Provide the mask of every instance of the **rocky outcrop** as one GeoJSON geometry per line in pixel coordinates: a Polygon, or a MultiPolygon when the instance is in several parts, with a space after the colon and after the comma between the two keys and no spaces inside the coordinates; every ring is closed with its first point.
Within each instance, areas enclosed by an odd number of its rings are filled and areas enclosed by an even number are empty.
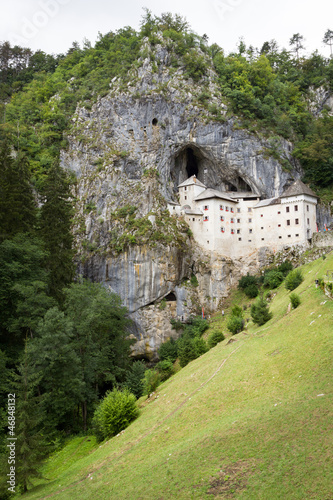
{"type": "Polygon", "coordinates": [[[135,322],[133,334],[138,341],[133,351],[136,356],[154,359],[159,345],[175,333],[170,327],[170,315],[186,319],[189,314],[200,311],[203,306],[209,311],[216,310],[241,275],[258,267],[258,254],[237,263],[212,254],[205,254],[195,246],[186,232],[186,225],[165,215],[166,200],[177,200],[177,185],[194,174],[209,187],[221,190],[251,190],[264,198],[277,196],[296,178],[300,176],[300,168],[291,155],[292,145],[285,140],[271,141],[243,129],[237,119],[228,115],[226,106],[218,96],[214,72],[210,71],[200,87],[184,79],[181,69],[169,71],[167,50],[162,45],[156,47],[154,57],[158,64],[154,67],[149,57],[143,59],[141,67],[133,72],[131,81],[125,90],[116,78],[110,85],[110,93],[96,102],[90,109],[78,108],[73,120],[68,150],[62,154],[62,165],[77,175],[77,211],[75,232],[78,251],[78,267],[80,272],[93,280],[102,282],[120,295],[135,322]],[[203,90],[211,95],[210,101],[214,108],[213,115],[200,103],[203,90]],[[176,300],[166,300],[166,308],[159,308],[160,301],[172,292],[176,300]],[[198,287],[191,284],[191,276],[196,276],[198,287]]]}

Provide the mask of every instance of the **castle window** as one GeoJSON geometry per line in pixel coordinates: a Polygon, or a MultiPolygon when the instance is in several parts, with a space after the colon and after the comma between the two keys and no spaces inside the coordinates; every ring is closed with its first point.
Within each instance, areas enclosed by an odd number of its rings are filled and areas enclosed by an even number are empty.
{"type": "Polygon", "coordinates": [[[184,199],[187,200],[187,196],[185,196],[184,199]]]}
{"type": "Polygon", "coordinates": [[[265,227],[261,227],[261,230],[265,229],[263,228],[265,227]]]}
{"type": "Polygon", "coordinates": [[[289,213],[290,209],[290,208],[288,205],[286,208],[286,212],[289,213]]]}
{"type": "Polygon", "coordinates": [[[294,211],[298,211],[298,205],[295,205],[294,207],[294,211]]]}
{"type": "Polygon", "coordinates": [[[252,234],[253,230],[251,229],[249,229],[249,233],[252,234]]]}
{"type": "Polygon", "coordinates": [[[252,240],[248,240],[248,242],[252,242],[252,240]]]}
{"type": "Polygon", "coordinates": [[[188,190],[187,189],[186,185],[184,188],[184,191],[188,190]]]}
{"type": "Polygon", "coordinates": [[[174,205],[173,210],[175,210],[175,206],[174,205]]]}
{"type": "Polygon", "coordinates": [[[281,214],[281,211],[278,211],[277,214],[281,214]]]}
{"type": "Polygon", "coordinates": [[[192,221],[195,221],[195,218],[193,218],[192,221]]]}
{"type": "Polygon", "coordinates": [[[224,233],[225,232],[225,228],[223,227],[221,227],[221,232],[224,233]]]}
{"type": "Polygon", "coordinates": [[[209,205],[205,205],[204,208],[204,210],[208,210],[209,209],[209,205]]]}
{"type": "Polygon", "coordinates": [[[281,224],[278,224],[278,227],[281,227],[281,224]]]}
{"type": "Polygon", "coordinates": [[[252,223],[252,218],[249,218],[248,221],[250,223],[252,223]]]}
{"type": "Polygon", "coordinates": [[[231,234],[235,234],[235,230],[233,229],[231,229],[231,234]]]}
{"type": "Polygon", "coordinates": [[[292,235],[288,235],[288,238],[292,237],[290,236],[292,235]]]}
{"type": "Polygon", "coordinates": [[[224,206],[222,205],[220,205],[220,210],[224,210],[224,206]]]}
{"type": "Polygon", "coordinates": [[[309,226],[310,222],[309,218],[307,218],[307,219],[307,223],[309,226]]]}
{"type": "Polygon", "coordinates": [[[263,217],[263,214],[261,214],[261,217],[263,217]]]}
{"type": "Polygon", "coordinates": [[[252,212],[252,208],[250,206],[248,209],[248,212],[252,212]]]}
{"type": "Polygon", "coordinates": [[[264,238],[261,238],[262,241],[264,241],[264,238]]]}
{"type": "Polygon", "coordinates": [[[238,241],[241,241],[242,240],[241,236],[239,239],[238,237],[238,241]]]}
{"type": "Polygon", "coordinates": [[[230,221],[232,223],[234,223],[234,218],[231,218],[230,221]]]}
{"type": "Polygon", "coordinates": [[[297,237],[299,237],[299,234],[294,235],[297,237]]]}
{"type": "Polygon", "coordinates": [[[224,221],[225,220],[224,216],[220,216],[220,221],[224,221]]]}
{"type": "Polygon", "coordinates": [[[204,216],[203,220],[205,221],[209,221],[209,216],[204,216]]]}
{"type": "Polygon", "coordinates": [[[299,218],[295,219],[295,224],[298,225],[299,223],[299,219],[297,219],[299,218]]]}
{"type": "Polygon", "coordinates": [[[226,211],[229,211],[229,207],[227,205],[225,208],[226,211]]]}
{"type": "Polygon", "coordinates": [[[241,230],[239,229],[237,229],[237,234],[240,234],[241,232],[241,230]]]}
{"type": "Polygon", "coordinates": [[[234,213],[232,212],[234,212],[234,208],[232,207],[230,207],[230,212],[234,213]]]}
{"type": "Polygon", "coordinates": [[[306,208],[308,212],[309,210],[309,205],[306,205],[306,208]]]}
{"type": "Polygon", "coordinates": [[[287,222],[287,226],[290,226],[290,220],[285,221],[287,222]]]}
{"type": "Polygon", "coordinates": [[[237,213],[240,213],[241,211],[241,209],[239,208],[237,208],[237,213]]]}
{"type": "Polygon", "coordinates": [[[241,219],[237,219],[237,223],[240,223],[241,221],[241,219]]]}
{"type": "Polygon", "coordinates": [[[279,236],[279,239],[282,239],[282,236],[279,236]]]}

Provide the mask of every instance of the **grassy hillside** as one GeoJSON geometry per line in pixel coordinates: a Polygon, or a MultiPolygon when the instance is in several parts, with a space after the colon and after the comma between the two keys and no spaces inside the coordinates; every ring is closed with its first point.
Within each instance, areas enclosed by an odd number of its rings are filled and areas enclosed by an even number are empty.
{"type": "Polygon", "coordinates": [[[55,498],[60,499],[193,499],[197,498],[278,499],[333,499],[332,434],[332,363],[333,301],[327,298],[320,289],[315,289],[314,280],[333,268],[333,253],[302,268],[305,279],[296,291],[302,298],[301,306],[287,314],[289,294],[282,285],[271,303],[273,318],[260,329],[250,322],[247,331],[224,341],[200,358],[191,363],[161,386],[157,395],[143,405],[140,417],[120,435],[100,445],[95,445],[94,438],[87,437],[77,438],[47,463],[44,468],[45,481],[22,498],[29,499],[55,498]]]}

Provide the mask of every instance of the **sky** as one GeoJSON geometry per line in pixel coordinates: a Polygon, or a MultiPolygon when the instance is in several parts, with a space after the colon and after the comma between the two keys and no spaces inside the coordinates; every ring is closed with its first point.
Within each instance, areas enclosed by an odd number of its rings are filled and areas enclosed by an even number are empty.
{"type": "Polygon", "coordinates": [[[138,29],[144,12],[142,7],[147,7],[156,15],[166,12],[178,13],[186,18],[194,31],[200,35],[207,34],[209,38],[209,43],[217,43],[228,53],[235,50],[240,38],[243,38],[247,46],[251,45],[260,48],[265,41],[275,39],[280,47],[289,48],[289,40],[293,34],[300,33],[305,39],[305,55],[317,50],[328,58],[330,49],[321,42],[327,29],[333,30],[333,0],[169,0],[47,0],[12,0],[2,2],[0,24],[0,41],[8,40],[13,45],[18,45],[55,54],[66,52],[75,40],[81,44],[86,37],[93,44],[97,39],[99,31],[103,34],[127,26],[138,29]]]}

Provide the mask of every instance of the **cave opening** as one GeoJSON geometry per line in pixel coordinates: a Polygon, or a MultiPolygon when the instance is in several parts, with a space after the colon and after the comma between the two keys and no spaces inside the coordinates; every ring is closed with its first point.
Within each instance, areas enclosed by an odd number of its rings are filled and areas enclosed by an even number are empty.
{"type": "Polygon", "coordinates": [[[165,300],[169,302],[173,302],[178,300],[177,299],[175,293],[171,292],[169,294],[165,296],[165,300]]]}
{"type": "Polygon", "coordinates": [[[186,169],[188,176],[188,178],[194,175],[197,177],[199,172],[198,163],[197,159],[192,148],[187,148],[186,151],[186,169]]]}

